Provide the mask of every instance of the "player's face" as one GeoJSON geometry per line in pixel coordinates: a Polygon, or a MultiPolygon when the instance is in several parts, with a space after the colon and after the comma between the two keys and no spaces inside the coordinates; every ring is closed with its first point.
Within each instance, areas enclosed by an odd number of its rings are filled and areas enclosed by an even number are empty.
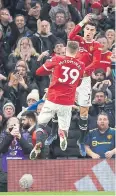
{"type": "Polygon", "coordinates": [[[108,49],[108,42],[106,38],[104,37],[105,38],[100,38],[96,40],[101,44],[102,50],[102,52],[106,52],[108,49]]]}
{"type": "Polygon", "coordinates": [[[22,123],[21,121],[23,129],[29,129],[31,125],[30,126],[29,119],[28,118],[24,116],[22,119],[22,123]]]}
{"type": "Polygon", "coordinates": [[[94,100],[96,101],[94,102],[100,105],[104,104],[105,102],[105,97],[104,93],[100,92],[98,93],[96,93],[95,98],[94,100]]]}
{"type": "Polygon", "coordinates": [[[105,130],[103,129],[107,130],[109,126],[109,121],[107,116],[103,115],[99,115],[97,122],[97,124],[100,130],[105,130]]]}
{"type": "Polygon", "coordinates": [[[59,55],[60,55],[61,51],[64,46],[62,43],[61,44],[57,44],[55,47],[54,52],[59,55]]]}
{"type": "Polygon", "coordinates": [[[95,26],[89,25],[89,24],[85,26],[84,31],[84,39],[89,42],[91,42],[93,39],[95,35],[96,31],[95,26]]]}

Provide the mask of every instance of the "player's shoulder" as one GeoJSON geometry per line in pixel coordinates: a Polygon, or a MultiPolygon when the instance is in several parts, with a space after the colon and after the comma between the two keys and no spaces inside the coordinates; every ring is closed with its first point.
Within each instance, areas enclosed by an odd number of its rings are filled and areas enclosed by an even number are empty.
{"type": "Polygon", "coordinates": [[[112,54],[112,52],[108,50],[107,53],[110,57],[112,54]]]}
{"type": "Polygon", "coordinates": [[[98,41],[94,40],[94,47],[100,49],[98,50],[102,50],[102,46],[101,45],[98,41]]]}
{"type": "Polygon", "coordinates": [[[53,61],[57,60],[55,61],[61,60],[64,58],[62,57],[64,56],[56,55],[49,60],[53,61]]]}

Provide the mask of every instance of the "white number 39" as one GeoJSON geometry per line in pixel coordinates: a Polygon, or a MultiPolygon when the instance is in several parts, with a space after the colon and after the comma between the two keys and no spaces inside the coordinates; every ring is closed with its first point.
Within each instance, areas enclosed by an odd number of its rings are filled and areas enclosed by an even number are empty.
{"type": "Polygon", "coordinates": [[[64,76],[63,80],[62,78],[57,79],[60,81],[58,82],[64,83],[68,81],[68,79],[70,79],[71,77],[72,81],[68,84],[74,84],[78,78],[79,76],[79,71],[76,69],[72,69],[68,67],[62,66],[62,69],[64,69],[63,76],[64,76]]]}

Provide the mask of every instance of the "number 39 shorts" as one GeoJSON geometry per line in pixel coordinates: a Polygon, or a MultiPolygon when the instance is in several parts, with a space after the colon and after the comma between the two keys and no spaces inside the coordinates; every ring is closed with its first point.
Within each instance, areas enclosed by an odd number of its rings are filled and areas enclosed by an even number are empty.
{"type": "Polygon", "coordinates": [[[70,124],[72,113],[71,114],[72,109],[72,105],[69,105],[71,106],[57,104],[50,101],[46,100],[38,117],[38,123],[43,125],[46,126],[51,119],[55,116],[56,113],[58,118],[58,123],[59,129],[66,130],[67,132],[70,126],[70,124]]]}
{"type": "Polygon", "coordinates": [[[82,80],[82,82],[80,86],[79,87],[78,86],[76,90],[77,96],[77,103],[79,106],[86,107],[90,107],[91,105],[91,92],[92,94],[91,85],[91,78],[89,77],[84,77],[82,80]]]}

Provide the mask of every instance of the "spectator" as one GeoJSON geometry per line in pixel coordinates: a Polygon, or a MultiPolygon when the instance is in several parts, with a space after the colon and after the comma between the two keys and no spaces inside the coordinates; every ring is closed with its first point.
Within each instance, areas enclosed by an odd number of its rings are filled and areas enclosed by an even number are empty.
{"type": "Polygon", "coordinates": [[[97,120],[97,127],[99,127],[90,131],[89,132],[85,140],[86,150],[88,156],[94,159],[98,159],[103,158],[109,159],[114,158],[115,153],[116,155],[115,140],[115,130],[109,127],[109,121],[108,116],[106,113],[102,113],[98,115],[97,120]]]}
{"type": "Polygon", "coordinates": [[[75,27],[75,23],[71,21],[70,21],[66,23],[66,27],[65,31],[67,35],[67,39],[70,33],[75,27]]]}
{"type": "MultiPolygon", "coordinates": [[[[57,11],[54,18],[55,18],[55,22],[52,23],[51,28],[52,33],[57,37],[61,39],[65,40],[65,27],[66,21],[67,23],[65,11],[61,10],[60,10],[58,11],[57,11]]],[[[74,7],[70,13],[73,19],[73,17],[78,17],[78,19],[76,19],[76,21],[72,19],[73,22],[78,23],[80,20],[79,16],[77,16],[78,14],[75,9],[74,7]]]]}
{"type": "Polygon", "coordinates": [[[114,95],[114,91],[111,90],[114,89],[114,82],[109,80],[107,80],[105,72],[101,69],[99,69],[95,71],[94,79],[96,82],[92,88],[92,95],[94,98],[94,93],[97,91],[101,90],[107,94],[108,98],[108,99],[112,99],[112,98],[114,95]]]}
{"type": "Polygon", "coordinates": [[[112,62],[111,64],[112,76],[115,83],[116,71],[115,67],[116,65],[116,48],[113,48],[112,52],[111,61],[112,62]]]}
{"type": "Polygon", "coordinates": [[[108,25],[107,22],[108,24],[107,18],[108,17],[103,14],[103,5],[99,2],[94,2],[93,4],[92,2],[91,9],[91,13],[94,24],[95,22],[97,26],[97,32],[102,32],[106,30],[108,25]]]}
{"type": "Polygon", "coordinates": [[[10,51],[10,47],[7,41],[7,44],[3,37],[3,29],[1,24],[0,26],[0,74],[2,74],[4,79],[4,76],[6,76],[7,71],[6,70],[6,65],[8,57],[10,51]]]}
{"type": "Polygon", "coordinates": [[[115,31],[115,0],[107,0],[108,5],[104,10],[104,14],[107,16],[108,20],[108,28],[106,29],[114,29],[115,31]]]}
{"type": "Polygon", "coordinates": [[[47,21],[38,21],[37,24],[37,28],[38,28],[37,32],[33,35],[31,39],[34,47],[35,48],[37,52],[41,54],[42,52],[47,51],[49,52],[49,56],[50,55],[53,53],[54,45],[57,40],[57,39],[50,31],[50,23],[47,21]]]}
{"type": "Polygon", "coordinates": [[[28,12],[27,21],[27,27],[34,33],[38,32],[37,31],[37,21],[38,19],[42,20],[46,20],[49,21],[49,12],[51,7],[50,2],[51,4],[52,0],[48,0],[48,1],[43,7],[42,9],[41,4],[41,3],[37,1],[32,1],[30,5],[31,7],[28,12]]]}
{"type": "Polygon", "coordinates": [[[109,29],[106,31],[106,35],[108,42],[109,47],[108,45],[109,49],[110,50],[112,51],[113,48],[115,43],[115,31],[113,29],[109,29]]]}
{"type": "MultiPolygon", "coordinates": [[[[12,159],[18,159],[24,160],[22,159],[27,159],[29,154],[32,149],[33,145],[28,143],[23,137],[23,135],[21,135],[20,128],[19,120],[15,117],[11,117],[7,122],[7,126],[6,130],[1,132],[0,137],[0,146],[1,162],[0,167],[1,165],[0,172],[0,189],[2,185],[2,192],[7,191],[7,160],[12,159]]],[[[1,192],[1,188],[0,190],[1,192]]]]}
{"type": "Polygon", "coordinates": [[[23,77],[18,75],[18,72],[14,71],[16,72],[11,72],[13,73],[9,74],[9,78],[8,82],[5,86],[5,97],[12,101],[12,102],[15,106],[16,111],[16,115],[21,111],[23,106],[26,106],[26,98],[29,92],[28,89],[29,91],[27,84],[25,82],[23,77]]]}
{"type": "Polygon", "coordinates": [[[57,6],[51,8],[50,12],[49,13],[49,14],[51,18],[52,22],[55,22],[55,19],[56,13],[62,10],[64,11],[66,16],[66,20],[67,22],[72,19],[73,21],[77,23],[81,20],[81,16],[79,11],[76,9],[74,7],[70,0],[60,0],[57,6]],[[74,13],[76,14],[75,16],[75,20],[74,18],[74,14],[73,15],[71,18],[71,13],[74,13]]]}
{"type": "Polygon", "coordinates": [[[22,37],[31,37],[32,35],[32,31],[27,28],[26,24],[26,20],[24,16],[19,14],[20,15],[16,15],[15,19],[15,23],[18,29],[19,33],[18,39],[20,39],[22,37]]]}
{"type": "Polygon", "coordinates": [[[0,112],[2,112],[3,106],[8,102],[10,101],[8,99],[4,97],[4,90],[3,85],[0,81],[0,112]]]}
{"type": "Polygon", "coordinates": [[[109,123],[111,124],[108,124],[112,127],[116,126],[115,125],[115,112],[114,101],[108,100],[106,94],[102,91],[100,90],[95,93],[94,101],[93,99],[92,105],[89,110],[90,119],[88,123],[89,128],[90,130],[96,128],[97,116],[99,114],[102,112],[106,112],[109,118],[109,123]]]}
{"type": "Polygon", "coordinates": [[[15,69],[20,76],[23,77],[23,78],[29,89],[29,91],[33,89],[38,89],[38,87],[36,83],[34,78],[33,78],[26,62],[22,60],[19,60],[16,64],[15,69]]]}
{"type": "Polygon", "coordinates": [[[27,101],[28,107],[29,107],[35,103],[39,101],[39,94],[38,90],[34,89],[30,92],[30,95],[29,93],[27,97],[27,101]]]}
{"type": "Polygon", "coordinates": [[[15,108],[13,104],[12,104],[10,100],[8,103],[5,103],[2,109],[2,114],[1,129],[2,131],[6,130],[6,124],[9,118],[16,116],[15,115],[15,108]]]}
{"type": "Polygon", "coordinates": [[[37,107],[37,114],[39,115],[41,111],[44,104],[44,102],[40,103],[37,107]]]}
{"type": "Polygon", "coordinates": [[[62,51],[62,50],[65,46],[65,44],[63,40],[60,39],[56,41],[58,42],[55,43],[54,54],[53,52],[52,56],[60,55],[62,51]]]}
{"type": "Polygon", "coordinates": [[[108,49],[108,41],[106,37],[104,36],[100,36],[102,37],[98,37],[96,40],[100,43],[102,47],[101,58],[100,62],[97,67],[97,69],[103,69],[105,71],[106,75],[107,78],[111,73],[111,59],[112,51],[111,53],[108,49]]]}
{"type": "Polygon", "coordinates": [[[34,147],[36,143],[36,140],[40,141],[38,142],[39,144],[38,148],[40,151],[39,156],[37,158],[45,159],[48,158],[49,154],[49,147],[44,145],[44,143],[48,135],[46,130],[41,130],[37,128],[37,121],[36,116],[32,111],[28,111],[22,114],[22,123],[23,129],[26,129],[28,131],[29,135],[27,140],[29,143],[31,139],[32,142],[34,147]]]}
{"type": "Polygon", "coordinates": [[[17,47],[13,53],[11,54],[10,55],[8,59],[7,68],[6,66],[8,74],[12,71],[13,71],[16,65],[17,61],[21,59],[27,62],[29,70],[30,70],[33,77],[35,76],[35,72],[38,67],[37,58],[38,60],[39,55],[35,50],[33,47],[31,40],[28,38],[24,37],[20,39],[17,44],[17,47]]]}
{"type": "Polygon", "coordinates": [[[16,41],[18,37],[18,30],[16,29],[16,25],[14,23],[11,15],[10,14],[8,9],[4,8],[2,9],[1,9],[0,13],[0,17],[1,23],[3,30],[3,37],[6,42],[8,42],[8,43],[10,46],[12,48],[16,42],[16,41]]]}
{"type": "Polygon", "coordinates": [[[26,111],[32,106],[33,106],[33,104],[37,103],[39,100],[39,93],[37,89],[33,89],[28,95],[26,100],[27,104],[28,107],[22,107],[22,111],[18,114],[17,118],[20,119],[22,114],[26,111]]]}
{"type": "Polygon", "coordinates": [[[15,109],[14,105],[10,102],[9,102],[5,104],[4,103],[3,110],[3,114],[4,116],[7,120],[15,115],[15,109]]]}

